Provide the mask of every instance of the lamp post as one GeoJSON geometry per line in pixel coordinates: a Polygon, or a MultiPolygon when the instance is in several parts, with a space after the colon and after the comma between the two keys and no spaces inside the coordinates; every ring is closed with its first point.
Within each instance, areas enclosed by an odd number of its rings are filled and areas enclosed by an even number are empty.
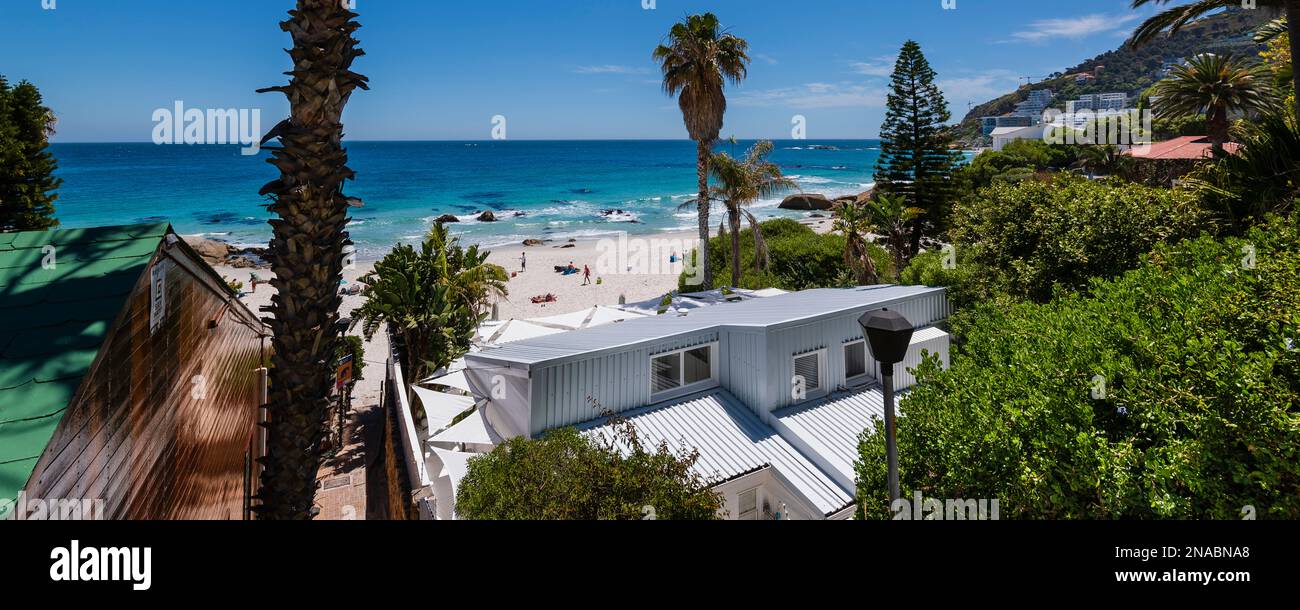
{"type": "Polygon", "coordinates": [[[882,383],[884,390],[884,403],[888,468],[888,482],[891,502],[900,499],[898,461],[894,405],[894,393],[893,380],[895,365],[905,359],[914,331],[913,325],[901,314],[885,309],[865,313],[859,320],[873,357],[880,364],[882,383]]]}

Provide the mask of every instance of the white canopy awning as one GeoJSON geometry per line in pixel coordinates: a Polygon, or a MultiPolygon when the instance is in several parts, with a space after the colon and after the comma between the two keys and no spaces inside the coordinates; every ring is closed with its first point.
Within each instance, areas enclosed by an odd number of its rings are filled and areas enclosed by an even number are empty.
{"type": "MultiPolygon", "coordinates": [[[[437,499],[439,507],[439,514],[443,513],[443,506],[454,506],[455,498],[461,482],[468,472],[468,461],[480,455],[478,454],[450,451],[434,448],[435,455],[442,464],[441,474],[438,478],[439,482],[445,479],[450,481],[450,492],[449,497],[442,497],[443,494],[439,493],[437,499]]],[[[455,516],[454,509],[449,515],[453,520],[455,516]]]]}
{"type": "Polygon", "coordinates": [[[538,323],[549,326],[558,326],[573,329],[579,329],[595,327],[624,321],[630,319],[645,317],[644,314],[603,306],[597,306],[571,313],[529,320],[529,322],[538,323]]]}
{"type": "Polygon", "coordinates": [[[440,377],[433,377],[422,382],[423,385],[435,385],[449,387],[469,393],[473,393],[469,384],[464,371],[460,370],[440,377]]]}
{"type": "Polygon", "coordinates": [[[412,386],[412,388],[423,405],[428,424],[428,431],[431,436],[436,432],[446,428],[451,421],[474,406],[476,400],[471,397],[448,394],[417,386],[412,386]]]}
{"type": "Polygon", "coordinates": [[[480,330],[480,335],[484,337],[484,343],[491,345],[498,345],[562,333],[565,329],[550,327],[521,320],[513,319],[495,327],[495,330],[488,328],[480,330]]]}
{"type": "Polygon", "coordinates": [[[492,448],[505,441],[492,427],[487,421],[484,406],[480,406],[475,412],[458,423],[430,438],[429,442],[432,446],[446,448],[456,445],[465,445],[482,448],[492,448]]]}

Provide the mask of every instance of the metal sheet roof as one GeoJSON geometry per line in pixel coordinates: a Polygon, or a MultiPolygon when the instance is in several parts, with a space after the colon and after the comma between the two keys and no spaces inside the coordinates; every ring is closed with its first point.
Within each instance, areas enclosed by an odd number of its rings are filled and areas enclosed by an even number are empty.
{"type": "MultiPolygon", "coordinates": [[[[836,513],[854,502],[854,496],[839,485],[728,392],[720,390],[622,415],[634,425],[642,442],[650,447],[664,441],[671,447],[683,446],[698,449],[700,456],[694,468],[697,473],[716,484],[767,466],[776,469],[799,493],[826,515],[836,513]]],[[[602,421],[579,426],[584,433],[611,440],[614,433],[612,426],[602,421]]]]}
{"type": "Polygon", "coordinates": [[[774,413],[778,426],[791,436],[793,442],[822,457],[836,472],[841,480],[855,481],[854,463],[859,459],[858,442],[861,434],[871,428],[873,419],[884,420],[883,390],[877,384],[864,389],[833,395],[810,404],[798,405],[774,413]]]}
{"type": "Polygon", "coordinates": [[[67,406],[91,366],[113,322],[169,230],[168,223],[144,225],[0,234],[0,498],[14,498],[27,480],[58,425],[67,406]],[[50,251],[45,246],[54,246],[52,267],[42,264],[50,251]]]}
{"type": "Polygon", "coordinates": [[[605,351],[614,351],[645,342],[674,337],[678,335],[725,327],[772,328],[809,321],[854,310],[865,310],[925,295],[945,293],[945,289],[916,286],[875,286],[849,289],[815,289],[734,303],[722,304],[693,311],[683,315],[664,315],[626,321],[618,324],[567,332],[518,342],[468,355],[468,360],[529,365],[551,364],[558,360],[605,351]]]}

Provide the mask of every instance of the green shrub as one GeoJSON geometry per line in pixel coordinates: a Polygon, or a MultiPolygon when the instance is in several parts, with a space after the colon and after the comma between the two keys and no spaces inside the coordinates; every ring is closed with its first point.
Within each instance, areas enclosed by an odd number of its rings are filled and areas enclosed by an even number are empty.
{"type": "MultiPolygon", "coordinates": [[[[793,219],[776,219],[761,223],[764,239],[769,249],[771,265],[767,271],[756,270],[754,266],[754,247],[752,230],[746,229],[741,232],[742,282],[737,288],[753,289],[776,288],[793,291],[817,288],[846,286],[851,283],[852,274],[843,260],[846,244],[843,236],[834,234],[818,234],[807,226],[793,219]]],[[[709,260],[716,278],[730,278],[729,260],[731,255],[730,237],[725,241],[715,236],[709,243],[709,260]]],[[[886,249],[872,244],[872,258],[884,276],[892,264],[886,249]]],[[[685,273],[679,280],[679,288],[685,292],[696,288],[687,285],[685,273]]]]}
{"type": "Polygon", "coordinates": [[[624,455],[612,440],[596,441],[570,428],[557,429],[538,440],[514,438],[484,456],[470,459],[468,472],[457,492],[457,515],[464,520],[641,520],[648,517],[665,520],[716,520],[723,500],[705,480],[691,471],[699,452],[674,452],[665,443],[651,449],[642,447],[629,423],[616,425],[618,445],[632,449],[624,455]]]}
{"type": "Polygon", "coordinates": [[[970,296],[980,300],[1003,295],[1045,302],[1059,289],[1074,291],[1085,288],[1093,277],[1111,278],[1133,268],[1156,244],[1196,236],[1207,227],[1204,215],[1191,191],[1153,188],[1115,180],[1095,181],[1063,173],[1048,180],[1027,181],[1016,184],[994,184],[955,206],[952,234],[962,264],[971,264],[968,274],[975,279],[970,296]]]}
{"type": "MultiPolygon", "coordinates": [[[[966,340],[945,372],[932,359],[919,370],[920,384],[901,400],[898,439],[904,496],[920,491],[928,498],[1000,499],[1001,516],[1013,518],[1240,518],[1244,506],[1254,506],[1260,517],[1300,519],[1300,307],[1300,236],[1295,225],[1277,222],[1244,238],[1217,242],[1209,237],[1158,247],[1139,268],[1118,279],[1094,282],[1089,295],[1068,294],[1049,304],[983,305],[954,322],[966,340]],[[1257,269],[1243,269],[1243,247],[1256,247],[1257,269]]],[[[883,437],[878,429],[862,439],[858,491],[866,517],[888,518],[883,437]]]]}

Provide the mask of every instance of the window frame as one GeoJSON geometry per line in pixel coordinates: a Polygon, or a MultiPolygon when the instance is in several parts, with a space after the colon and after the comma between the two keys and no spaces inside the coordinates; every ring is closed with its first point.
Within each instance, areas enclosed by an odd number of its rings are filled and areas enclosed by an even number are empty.
{"type": "Polygon", "coordinates": [[[651,404],[696,392],[719,384],[719,341],[713,341],[653,354],[649,356],[649,377],[647,381],[651,404]],[[679,355],[679,360],[677,369],[679,386],[659,392],[654,392],[654,363],[658,359],[674,355],[679,355]],[[709,377],[704,380],[690,384],[685,383],[686,366],[685,353],[705,348],[709,349],[709,377]]]}
{"type": "Polygon", "coordinates": [[[872,378],[871,363],[871,356],[867,346],[865,338],[843,342],[841,347],[844,364],[845,383],[854,385],[872,378]],[[847,351],[849,347],[859,344],[862,345],[863,353],[863,373],[856,375],[849,376],[847,351]]]}
{"type": "MultiPolygon", "coordinates": [[[[793,354],[791,358],[791,377],[797,375],[797,360],[811,356],[817,356],[819,386],[815,389],[805,387],[806,394],[804,400],[811,400],[828,395],[830,385],[827,378],[828,368],[828,348],[820,348],[819,349],[793,354]]],[[[798,403],[803,401],[794,401],[798,403]]]]}

